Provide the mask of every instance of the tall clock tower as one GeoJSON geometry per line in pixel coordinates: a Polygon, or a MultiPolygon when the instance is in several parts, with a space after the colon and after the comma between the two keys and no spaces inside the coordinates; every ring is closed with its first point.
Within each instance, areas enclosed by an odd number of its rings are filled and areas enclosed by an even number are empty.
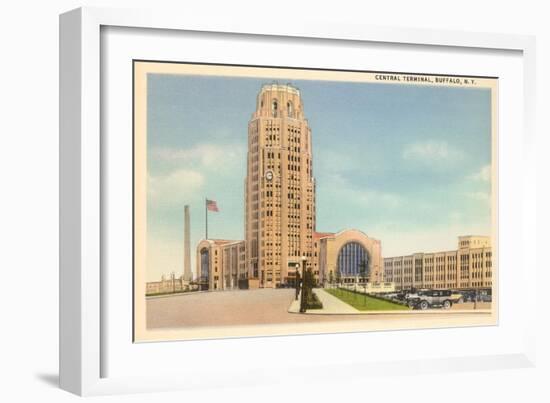
{"type": "Polygon", "coordinates": [[[308,122],[305,118],[299,89],[289,85],[271,84],[262,87],[257,97],[256,108],[248,125],[247,175],[245,181],[245,223],[246,261],[249,279],[256,279],[260,287],[275,287],[280,284],[293,282],[298,265],[305,256],[307,268],[312,266],[313,252],[313,234],[315,227],[315,185],[312,169],[312,155],[311,132],[308,122]]]}

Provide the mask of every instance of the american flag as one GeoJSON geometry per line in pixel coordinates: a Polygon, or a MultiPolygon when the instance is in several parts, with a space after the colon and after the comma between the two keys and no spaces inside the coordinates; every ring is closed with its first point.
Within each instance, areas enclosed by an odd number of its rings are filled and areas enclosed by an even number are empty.
{"type": "Polygon", "coordinates": [[[216,201],[212,200],[206,199],[206,207],[208,211],[219,212],[219,210],[216,201]]]}

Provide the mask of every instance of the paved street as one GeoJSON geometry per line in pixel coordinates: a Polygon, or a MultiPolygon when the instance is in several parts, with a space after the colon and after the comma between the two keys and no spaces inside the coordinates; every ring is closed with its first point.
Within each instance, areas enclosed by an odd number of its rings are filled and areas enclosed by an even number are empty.
{"type": "Polygon", "coordinates": [[[147,324],[149,328],[155,328],[199,326],[247,325],[256,324],[271,324],[313,322],[323,321],[323,318],[313,318],[302,315],[288,313],[287,310],[294,298],[295,293],[293,289],[259,289],[250,291],[243,290],[195,293],[185,295],[156,298],[147,300],[147,324]]]}
{"type": "MultiPolygon", "coordinates": [[[[288,309],[294,298],[294,289],[260,289],[245,291],[246,290],[192,293],[181,295],[150,298],[147,302],[147,325],[148,329],[166,328],[243,325],[327,322],[358,320],[372,320],[372,316],[364,315],[308,315],[289,313],[288,309]]],[[[393,319],[404,318],[406,314],[395,314],[387,317],[393,319]]],[[[461,304],[461,309],[472,309],[466,304],[461,304]]],[[[439,315],[435,312],[431,314],[425,312],[429,315],[439,315]]],[[[377,315],[377,320],[381,320],[381,315],[377,315]]],[[[478,308],[488,308],[486,305],[478,308]]]]}

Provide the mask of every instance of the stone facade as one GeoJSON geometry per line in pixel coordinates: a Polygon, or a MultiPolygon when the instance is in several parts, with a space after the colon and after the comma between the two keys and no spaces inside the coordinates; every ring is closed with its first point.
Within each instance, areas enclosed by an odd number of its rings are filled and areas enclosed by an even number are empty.
{"type": "Polygon", "coordinates": [[[219,240],[203,240],[198,244],[196,253],[197,281],[201,289],[218,290],[241,288],[247,288],[248,272],[245,265],[245,241],[219,240]]]}
{"type": "Polygon", "coordinates": [[[312,169],[312,157],[311,130],[304,114],[304,109],[299,90],[289,85],[270,84],[262,87],[257,97],[256,109],[248,125],[247,175],[245,181],[245,222],[246,262],[250,278],[258,279],[260,287],[274,287],[292,281],[302,257],[307,257],[307,267],[311,267],[313,255],[313,234],[315,227],[315,186],[312,169]]]}
{"type": "Polygon", "coordinates": [[[357,282],[362,275],[362,270],[365,270],[369,283],[378,284],[383,282],[382,259],[381,242],[368,236],[359,230],[351,229],[338,232],[333,234],[331,233],[316,234],[315,239],[318,256],[317,263],[319,267],[319,280],[322,285],[329,282],[331,278],[335,279],[338,272],[342,283],[357,282]]]}
{"type": "Polygon", "coordinates": [[[457,250],[431,253],[416,253],[412,255],[386,258],[384,260],[384,281],[395,283],[396,290],[408,290],[413,288],[440,289],[464,289],[491,288],[493,279],[492,264],[492,254],[490,237],[482,236],[460,236],[457,250]]]}

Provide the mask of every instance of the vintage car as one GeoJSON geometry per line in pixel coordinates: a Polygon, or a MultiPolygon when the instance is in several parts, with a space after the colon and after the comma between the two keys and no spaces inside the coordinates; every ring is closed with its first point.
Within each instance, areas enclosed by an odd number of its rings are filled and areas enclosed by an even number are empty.
{"type": "Polygon", "coordinates": [[[450,309],[453,303],[452,298],[452,294],[450,290],[429,290],[427,291],[422,291],[415,294],[409,294],[409,298],[407,298],[407,304],[410,308],[424,310],[435,307],[440,307],[444,309],[450,309]]]}

